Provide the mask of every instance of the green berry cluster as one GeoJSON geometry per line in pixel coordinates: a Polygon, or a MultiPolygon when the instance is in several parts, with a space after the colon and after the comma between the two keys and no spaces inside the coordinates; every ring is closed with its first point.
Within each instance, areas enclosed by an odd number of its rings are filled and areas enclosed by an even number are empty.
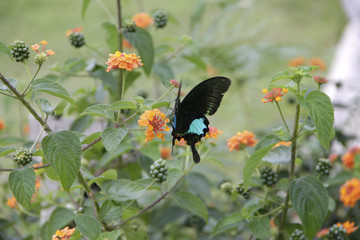
{"type": "Polygon", "coordinates": [[[306,236],[305,236],[303,231],[298,229],[297,229],[291,234],[291,238],[290,236],[289,240],[307,240],[306,236]]]}
{"type": "Polygon", "coordinates": [[[187,217],[184,224],[186,227],[190,227],[194,228],[200,232],[204,227],[206,224],[205,220],[200,217],[196,215],[192,215],[188,217],[187,217]]]}
{"type": "Polygon", "coordinates": [[[24,166],[28,164],[32,161],[33,157],[32,159],[33,154],[29,150],[25,148],[20,148],[22,149],[17,150],[13,156],[13,160],[18,164],[24,166]]]}
{"type": "Polygon", "coordinates": [[[22,41],[18,40],[15,40],[10,46],[10,51],[13,57],[15,58],[16,62],[25,62],[30,56],[29,46],[25,46],[27,45],[22,41]]]}
{"type": "Polygon", "coordinates": [[[125,21],[123,25],[123,28],[124,32],[136,32],[136,23],[131,19],[129,19],[125,21]]]}
{"type": "Polygon", "coordinates": [[[236,192],[241,195],[246,199],[249,199],[250,195],[250,190],[249,188],[246,192],[245,189],[242,183],[241,183],[237,185],[236,188],[236,192]]]}
{"type": "Polygon", "coordinates": [[[154,20],[154,25],[158,28],[162,28],[166,26],[167,22],[167,14],[166,12],[162,10],[158,10],[153,16],[154,20]]]}
{"type": "Polygon", "coordinates": [[[264,169],[260,170],[261,176],[260,175],[263,184],[269,187],[273,186],[277,181],[277,174],[273,171],[271,167],[267,167],[264,169]]]}
{"type": "Polygon", "coordinates": [[[330,171],[332,168],[332,162],[331,164],[330,160],[326,159],[320,159],[317,165],[316,166],[316,170],[320,175],[325,176],[329,176],[330,172],[330,171]]]}
{"type": "Polygon", "coordinates": [[[167,176],[168,172],[168,168],[165,160],[161,159],[157,159],[150,167],[150,173],[151,175],[156,181],[161,183],[162,182],[166,181],[167,176]]]}
{"type": "Polygon", "coordinates": [[[220,189],[224,192],[229,195],[231,195],[233,190],[233,186],[231,182],[225,182],[220,185],[220,189]]]}
{"type": "Polygon", "coordinates": [[[86,44],[84,34],[81,32],[72,32],[68,37],[71,44],[72,45],[76,48],[79,48],[86,44]]]}
{"type": "Polygon", "coordinates": [[[328,239],[331,240],[345,240],[346,238],[346,233],[347,231],[342,225],[338,226],[336,224],[329,228],[329,232],[327,234],[328,239]]]}

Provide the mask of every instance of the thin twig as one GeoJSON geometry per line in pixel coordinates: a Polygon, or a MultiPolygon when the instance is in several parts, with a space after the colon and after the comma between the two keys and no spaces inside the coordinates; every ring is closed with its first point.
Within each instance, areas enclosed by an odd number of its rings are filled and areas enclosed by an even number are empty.
{"type": "MultiPolygon", "coordinates": [[[[3,171],[10,171],[19,170],[22,168],[0,168],[0,172],[3,171]]],[[[47,164],[43,164],[45,165],[34,167],[30,167],[33,168],[34,170],[44,168],[51,166],[51,164],[49,163],[47,164]]]]}

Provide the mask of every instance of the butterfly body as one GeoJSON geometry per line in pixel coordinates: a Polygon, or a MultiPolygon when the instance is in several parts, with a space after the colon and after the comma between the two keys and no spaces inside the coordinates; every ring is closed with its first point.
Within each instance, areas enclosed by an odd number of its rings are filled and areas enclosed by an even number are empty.
{"type": "Polygon", "coordinates": [[[198,142],[204,137],[209,130],[208,126],[209,122],[205,115],[213,115],[217,110],[221,102],[223,95],[228,89],[231,83],[230,79],[223,77],[214,77],[202,82],[193,88],[184,99],[181,103],[180,99],[181,83],[180,85],[178,95],[176,99],[175,104],[173,123],[173,129],[172,133],[173,139],[173,147],[176,139],[179,140],[182,138],[186,139],[187,144],[191,146],[194,162],[197,163],[200,161],[200,157],[196,150],[195,145],[198,142]]]}

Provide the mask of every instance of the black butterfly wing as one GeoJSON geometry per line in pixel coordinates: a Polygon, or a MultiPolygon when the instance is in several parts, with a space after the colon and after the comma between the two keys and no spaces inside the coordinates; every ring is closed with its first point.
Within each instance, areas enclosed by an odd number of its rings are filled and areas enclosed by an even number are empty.
{"type": "Polygon", "coordinates": [[[230,87],[231,83],[230,79],[223,77],[214,77],[209,79],[202,82],[193,88],[187,95],[181,103],[179,107],[179,110],[191,112],[201,115],[213,115],[217,110],[220,104],[224,94],[228,89],[230,87]]]}

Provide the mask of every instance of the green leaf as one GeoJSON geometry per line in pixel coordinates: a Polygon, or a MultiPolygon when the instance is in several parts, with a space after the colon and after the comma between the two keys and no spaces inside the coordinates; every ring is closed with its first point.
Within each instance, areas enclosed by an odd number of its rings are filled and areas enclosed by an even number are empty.
{"type": "Polygon", "coordinates": [[[67,102],[64,100],[63,100],[55,107],[54,112],[56,115],[62,114],[62,113],[64,110],[66,106],[67,102]]]}
{"type": "Polygon", "coordinates": [[[31,199],[35,190],[35,181],[36,177],[34,169],[32,168],[26,167],[28,168],[23,168],[18,170],[14,170],[10,173],[9,178],[9,185],[11,190],[17,201],[18,202],[27,209],[30,209],[31,205],[31,199]]]}
{"type": "Polygon", "coordinates": [[[46,239],[51,239],[53,234],[55,234],[56,231],[61,229],[65,227],[72,221],[73,221],[74,217],[73,211],[69,209],[61,207],[58,207],[53,211],[47,224],[47,232],[48,238],[46,239]]]}
{"type": "MultiPolygon", "coordinates": [[[[60,179],[60,178],[55,171],[53,167],[54,166],[50,166],[45,168],[44,168],[46,173],[49,178],[55,181],[59,181],[60,179]]],[[[43,158],[42,161],[43,164],[48,164],[49,162],[45,159],[47,158],[43,158]]]]}
{"type": "Polygon", "coordinates": [[[137,199],[141,197],[145,194],[146,190],[142,186],[137,183],[130,180],[124,179],[120,179],[115,181],[109,181],[105,182],[102,186],[104,191],[107,193],[109,198],[116,201],[124,201],[137,199]]]}
{"type": "Polygon", "coordinates": [[[111,169],[107,170],[100,175],[90,180],[88,183],[89,186],[93,183],[95,182],[99,184],[100,184],[105,181],[110,180],[116,180],[118,176],[117,171],[114,169],[111,169]]]}
{"type": "Polygon", "coordinates": [[[113,103],[108,107],[108,112],[109,110],[113,110],[130,109],[137,109],[137,108],[136,104],[130,101],[122,100],[118,100],[120,101],[117,101],[113,103]]]}
{"type": "Polygon", "coordinates": [[[221,160],[217,158],[212,156],[213,157],[207,157],[201,160],[204,162],[209,162],[223,168],[225,168],[225,166],[221,160]]]}
{"type": "Polygon", "coordinates": [[[138,227],[140,226],[129,226],[122,229],[126,232],[125,233],[126,239],[133,240],[148,240],[149,238],[145,229],[141,228],[138,227]]]}
{"type": "Polygon", "coordinates": [[[291,147],[285,146],[279,146],[275,148],[270,150],[263,159],[263,161],[276,164],[286,164],[290,163],[291,157],[291,147]]]}
{"type": "Polygon", "coordinates": [[[250,185],[250,183],[251,177],[256,168],[261,161],[264,156],[270,151],[275,144],[276,143],[272,143],[272,144],[257,150],[252,154],[246,162],[244,167],[243,170],[243,181],[245,189],[248,189],[250,185]]]}
{"type": "Polygon", "coordinates": [[[116,151],[119,146],[119,145],[121,142],[126,136],[128,132],[129,131],[125,128],[118,128],[120,129],[112,128],[107,128],[103,131],[102,136],[103,143],[107,151],[112,152],[112,153],[116,151]]]}
{"type": "Polygon", "coordinates": [[[79,139],[75,134],[70,131],[59,131],[51,134],[45,137],[42,142],[43,149],[45,157],[51,164],[59,177],[64,190],[69,191],[72,184],[76,178],[80,168],[81,154],[81,145],[79,139]]]}
{"type": "Polygon", "coordinates": [[[4,43],[0,41],[0,54],[6,55],[10,58],[12,59],[12,55],[9,49],[4,43]]]}
{"type": "Polygon", "coordinates": [[[101,137],[102,132],[100,131],[98,132],[96,132],[86,137],[81,143],[84,144],[89,144],[91,143],[100,137],[101,137]]]}
{"type": "Polygon", "coordinates": [[[238,223],[244,219],[243,214],[240,212],[236,212],[238,213],[234,213],[220,220],[214,228],[211,233],[212,236],[215,236],[223,233],[234,228],[238,227],[238,223]]]}
{"type": "Polygon", "coordinates": [[[142,67],[147,76],[149,76],[154,62],[154,50],[153,41],[151,36],[147,30],[141,28],[137,28],[135,32],[124,32],[125,37],[137,50],[142,61],[144,65],[142,67]]]}
{"type": "Polygon", "coordinates": [[[181,191],[176,194],[175,195],[175,199],[181,207],[182,207],[188,210],[192,213],[201,217],[202,217],[206,222],[208,217],[208,213],[207,209],[205,205],[200,198],[188,192],[181,191]]]}
{"type": "Polygon", "coordinates": [[[259,218],[255,218],[254,220],[250,222],[249,227],[255,238],[260,239],[268,239],[271,237],[270,226],[270,221],[268,217],[262,216],[264,217],[259,218]]]}
{"type": "Polygon", "coordinates": [[[319,179],[315,177],[311,176],[307,176],[291,181],[290,186],[290,197],[292,204],[300,219],[303,225],[305,235],[310,239],[312,239],[320,229],[322,225],[328,211],[328,194],[325,188],[319,179]]]}
{"type": "Polygon", "coordinates": [[[98,240],[117,240],[119,238],[120,234],[121,234],[119,230],[116,230],[114,231],[102,233],[100,235],[97,239],[98,240]]]}
{"type": "Polygon", "coordinates": [[[164,62],[156,62],[153,67],[153,71],[160,79],[166,87],[170,87],[171,86],[169,82],[170,80],[175,78],[173,71],[171,67],[168,63],[164,62]]]}
{"type": "Polygon", "coordinates": [[[39,97],[39,99],[36,98],[35,101],[36,104],[41,108],[43,112],[48,113],[52,113],[54,111],[54,107],[52,107],[50,101],[47,100],[47,99],[39,97]]]}
{"type": "Polygon", "coordinates": [[[334,110],[330,98],[324,93],[318,90],[314,90],[309,93],[306,98],[306,108],[309,112],[311,118],[315,124],[317,131],[317,137],[321,144],[327,149],[330,147],[330,142],[333,138],[335,136],[335,132],[333,124],[334,124],[334,110]]]}
{"type": "Polygon", "coordinates": [[[108,22],[106,22],[101,25],[103,27],[105,31],[105,35],[106,43],[108,44],[110,51],[114,53],[117,49],[118,51],[118,35],[117,28],[115,24],[108,22]]]}
{"type": "Polygon", "coordinates": [[[283,71],[278,73],[272,78],[272,79],[270,83],[270,84],[281,79],[285,79],[286,78],[291,79],[291,74],[287,71],[283,71]]]}
{"type": "Polygon", "coordinates": [[[179,169],[174,168],[170,168],[168,171],[167,181],[168,183],[168,188],[172,188],[180,178],[184,172],[179,169]]]}
{"type": "Polygon", "coordinates": [[[96,240],[100,234],[101,232],[101,226],[98,220],[91,216],[83,214],[77,214],[75,217],[76,228],[84,235],[90,239],[91,240],[96,240]]]}
{"type": "Polygon", "coordinates": [[[59,97],[65,100],[70,103],[70,104],[75,105],[75,103],[66,89],[61,85],[56,82],[53,81],[45,78],[41,78],[39,79],[35,79],[31,86],[31,90],[44,92],[54,96],[59,97]]]}
{"type": "Polygon", "coordinates": [[[97,105],[92,105],[86,108],[81,114],[82,115],[87,115],[103,117],[109,119],[113,121],[115,121],[114,115],[113,112],[109,111],[107,111],[109,106],[104,104],[95,104],[97,105]]]}
{"type": "Polygon", "coordinates": [[[0,150],[0,157],[4,156],[17,150],[17,148],[11,147],[1,147],[0,150]]]}
{"type": "MultiPolygon", "coordinates": [[[[5,91],[12,91],[7,87],[9,86],[6,86],[1,80],[0,82],[0,90],[5,91]]],[[[10,79],[12,78],[6,80],[8,80],[8,81],[12,86],[16,88],[17,84],[17,80],[15,79],[10,79]]]]}
{"type": "Polygon", "coordinates": [[[194,65],[203,70],[206,71],[207,66],[205,62],[200,57],[196,56],[184,56],[183,58],[194,64],[194,65]]]}
{"type": "Polygon", "coordinates": [[[141,75],[142,74],[138,71],[132,70],[134,71],[126,71],[125,76],[125,92],[141,75]]]}
{"type": "Polygon", "coordinates": [[[105,201],[104,201],[102,205],[101,204],[100,212],[99,216],[101,220],[106,221],[108,221],[117,220],[121,218],[123,208],[122,208],[121,204],[118,204],[113,201],[109,199],[105,201]]]}
{"type": "Polygon", "coordinates": [[[81,12],[82,20],[84,20],[86,11],[91,0],[83,0],[82,5],[81,12]]]}
{"type": "Polygon", "coordinates": [[[170,103],[168,102],[159,102],[151,105],[152,109],[164,107],[169,107],[170,105],[170,103]]]}

